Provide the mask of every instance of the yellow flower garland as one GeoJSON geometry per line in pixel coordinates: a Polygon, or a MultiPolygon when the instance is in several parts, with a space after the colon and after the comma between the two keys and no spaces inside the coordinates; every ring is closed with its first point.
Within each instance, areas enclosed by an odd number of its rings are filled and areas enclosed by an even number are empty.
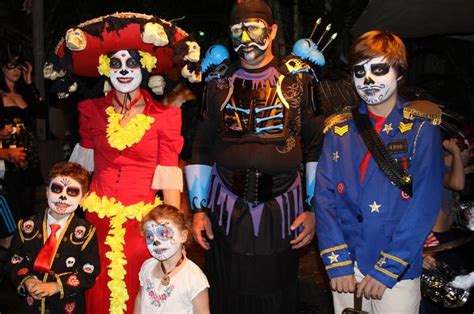
{"type": "Polygon", "coordinates": [[[126,309],[126,302],[129,298],[126,286],[124,280],[126,273],[125,266],[127,262],[125,258],[124,249],[124,240],[126,231],[122,225],[129,219],[135,219],[140,222],[146,214],[153,208],[162,203],[158,197],[153,203],[148,203],[140,202],[129,206],[125,206],[119,201],[113,198],[109,198],[105,196],[99,197],[94,191],[86,196],[82,204],[83,208],[87,211],[93,213],[97,213],[98,217],[102,218],[106,217],[110,218],[110,229],[106,238],[105,243],[112,249],[105,255],[110,261],[108,268],[108,274],[111,279],[107,285],[111,292],[110,297],[110,308],[109,310],[111,314],[122,314],[126,309]]]}
{"type": "Polygon", "coordinates": [[[138,114],[131,118],[124,126],[120,126],[120,122],[123,117],[123,114],[117,113],[113,107],[109,106],[106,111],[108,117],[107,134],[107,139],[110,146],[119,150],[123,150],[139,142],[147,131],[150,129],[151,125],[155,120],[154,118],[143,114],[138,114]]]}

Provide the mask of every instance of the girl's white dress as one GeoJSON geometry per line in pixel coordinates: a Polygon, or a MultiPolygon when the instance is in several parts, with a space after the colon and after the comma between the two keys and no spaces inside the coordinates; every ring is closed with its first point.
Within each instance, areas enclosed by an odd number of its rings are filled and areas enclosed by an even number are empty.
{"type": "Polygon", "coordinates": [[[182,267],[177,273],[170,277],[170,283],[166,286],[162,285],[161,280],[152,276],[153,270],[159,262],[156,258],[149,258],[142,265],[139,275],[140,284],[142,288],[140,313],[146,314],[157,313],[170,313],[177,314],[193,313],[193,308],[192,301],[200,292],[209,287],[208,281],[206,277],[199,267],[193,262],[186,258],[182,267]]]}

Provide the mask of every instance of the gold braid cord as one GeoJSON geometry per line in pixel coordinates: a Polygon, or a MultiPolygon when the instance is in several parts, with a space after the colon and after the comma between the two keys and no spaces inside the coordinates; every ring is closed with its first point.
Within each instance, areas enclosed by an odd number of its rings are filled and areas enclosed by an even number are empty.
{"type": "Polygon", "coordinates": [[[327,131],[336,125],[344,122],[347,121],[352,118],[352,114],[349,110],[349,112],[343,112],[332,115],[325,119],[325,127],[323,131],[323,133],[327,133],[327,131]]]}
{"type": "Polygon", "coordinates": [[[409,120],[413,120],[418,117],[425,119],[430,121],[432,125],[437,125],[441,124],[442,118],[442,110],[435,103],[423,100],[418,100],[410,102],[412,103],[403,109],[403,117],[409,120]]]}

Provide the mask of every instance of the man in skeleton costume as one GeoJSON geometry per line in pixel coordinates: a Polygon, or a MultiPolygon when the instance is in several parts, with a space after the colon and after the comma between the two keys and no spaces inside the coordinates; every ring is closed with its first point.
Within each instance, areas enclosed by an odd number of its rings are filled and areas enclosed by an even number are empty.
{"type": "MultiPolygon", "coordinates": [[[[185,170],[193,213],[193,231],[195,239],[207,251],[205,272],[210,282],[211,313],[295,313],[297,303],[297,291],[298,249],[308,244],[313,238],[315,226],[314,214],[310,211],[304,211],[304,199],[299,171],[301,163],[305,162],[307,172],[313,180],[321,145],[321,122],[315,112],[312,94],[312,79],[310,75],[294,73],[303,66],[303,61],[293,56],[281,61],[272,55],[272,42],[276,35],[278,26],[273,23],[271,10],[264,1],[248,1],[234,5],[230,19],[230,31],[234,50],[238,55],[240,63],[234,67],[226,63],[213,62],[216,66],[207,78],[207,86],[204,117],[198,128],[190,163],[185,170]]],[[[209,59],[214,56],[224,59],[229,56],[221,46],[212,46],[201,65],[204,74],[208,71],[209,59]]]]}

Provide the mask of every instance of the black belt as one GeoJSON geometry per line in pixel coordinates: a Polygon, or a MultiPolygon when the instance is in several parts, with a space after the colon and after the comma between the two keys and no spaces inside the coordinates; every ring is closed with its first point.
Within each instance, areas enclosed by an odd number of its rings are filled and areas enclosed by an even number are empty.
{"type": "Polygon", "coordinates": [[[231,183],[230,189],[232,192],[246,201],[256,204],[257,203],[262,203],[270,200],[275,197],[273,190],[274,176],[262,172],[257,169],[244,169],[246,170],[235,171],[231,171],[232,185],[231,183]]]}

